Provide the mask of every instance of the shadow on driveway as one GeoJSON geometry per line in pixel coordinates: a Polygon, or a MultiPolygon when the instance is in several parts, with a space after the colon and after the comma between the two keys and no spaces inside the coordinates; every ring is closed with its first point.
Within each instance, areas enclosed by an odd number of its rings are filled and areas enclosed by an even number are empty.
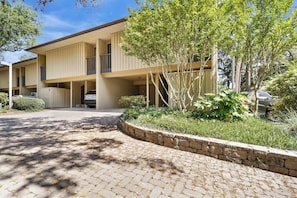
{"type": "Polygon", "coordinates": [[[78,185],[78,178],[74,178],[66,172],[74,169],[80,171],[88,169],[93,163],[109,164],[114,163],[122,166],[137,165],[143,163],[148,167],[162,172],[171,171],[172,174],[184,172],[175,166],[172,162],[156,158],[121,159],[108,155],[104,154],[104,151],[110,149],[118,149],[118,152],[122,152],[120,147],[124,142],[111,138],[99,138],[95,135],[103,132],[107,133],[116,130],[116,123],[119,116],[107,116],[103,117],[90,117],[84,118],[78,121],[52,120],[48,117],[23,119],[17,118],[0,118],[0,181],[19,184],[14,190],[14,194],[18,194],[34,185],[40,188],[44,188],[49,192],[43,197],[50,197],[50,192],[66,191],[68,196],[75,195],[75,189],[78,185]]]}

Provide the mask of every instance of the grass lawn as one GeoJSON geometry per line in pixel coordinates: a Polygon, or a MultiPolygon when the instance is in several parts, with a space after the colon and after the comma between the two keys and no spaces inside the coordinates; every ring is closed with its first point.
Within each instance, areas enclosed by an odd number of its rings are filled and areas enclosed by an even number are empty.
{"type": "Polygon", "coordinates": [[[191,134],[205,137],[209,137],[245,143],[265,146],[282,149],[293,150],[297,150],[297,135],[286,131],[285,124],[278,124],[262,119],[249,118],[243,121],[231,122],[226,122],[210,120],[198,120],[190,118],[180,113],[178,114],[164,114],[155,116],[150,114],[143,114],[139,115],[137,119],[130,119],[129,122],[140,126],[173,132],[191,134]]]}

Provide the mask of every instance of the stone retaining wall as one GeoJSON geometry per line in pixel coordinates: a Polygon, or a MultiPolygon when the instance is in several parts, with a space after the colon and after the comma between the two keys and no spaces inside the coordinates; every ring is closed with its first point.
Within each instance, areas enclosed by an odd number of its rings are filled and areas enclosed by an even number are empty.
{"type": "Polygon", "coordinates": [[[252,145],[241,143],[233,142],[211,138],[206,138],[183,134],[178,134],[144,128],[131,124],[121,120],[119,126],[123,132],[132,137],[164,146],[181,150],[205,155],[219,159],[262,169],[291,176],[297,177],[297,152],[291,151],[287,151],[259,146],[252,145]]]}

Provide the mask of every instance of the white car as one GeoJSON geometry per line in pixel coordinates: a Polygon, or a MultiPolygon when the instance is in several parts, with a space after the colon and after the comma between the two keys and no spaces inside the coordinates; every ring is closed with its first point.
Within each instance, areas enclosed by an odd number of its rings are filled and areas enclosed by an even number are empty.
{"type": "Polygon", "coordinates": [[[84,99],[84,103],[89,107],[96,107],[96,90],[89,90],[85,95],[84,99]]]}

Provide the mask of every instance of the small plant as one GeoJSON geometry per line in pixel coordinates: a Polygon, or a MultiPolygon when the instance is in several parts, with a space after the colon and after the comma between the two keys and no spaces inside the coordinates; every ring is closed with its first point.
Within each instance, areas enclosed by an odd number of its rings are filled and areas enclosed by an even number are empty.
{"type": "Polygon", "coordinates": [[[129,108],[123,113],[122,117],[124,120],[128,120],[139,119],[137,118],[141,115],[150,117],[155,118],[160,118],[161,116],[168,115],[177,115],[179,111],[175,111],[171,109],[164,107],[160,108],[150,107],[146,108],[132,107],[134,108],[129,108]]]}
{"type": "Polygon", "coordinates": [[[6,106],[8,103],[8,94],[6,93],[0,92],[0,102],[2,105],[2,107],[6,106]]]}
{"type": "Polygon", "coordinates": [[[282,114],[287,112],[287,113],[291,110],[297,111],[297,95],[287,95],[289,96],[280,97],[275,103],[274,102],[272,107],[273,111],[272,113],[275,115],[282,114]]]}
{"type": "Polygon", "coordinates": [[[43,100],[42,99],[34,98],[17,98],[13,100],[13,104],[12,108],[14,109],[28,111],[39,111],[45,108],[45,104],[43,100]]]}
{"type": "Polygon", "coordinates": [[[121,116],[122,119],[127,120],[133,120],[138,118],[141,113],[140,110],[140,108],[129,108],[125,110],[125,111],[121,116]]]}
{"type": "Polygon", "coordinates": [[[246,97],[231,90],[222,90],[218,95],[209,94],[204,97],[202,97],[193,105],[197,108],[192,112],[192,117],[198,119],[212,119],[231,122],[233,121],[245,119],[249,111],[248,106],[249,101],[246,97]]]}
{"type": "Polygon", "coordinates": [[[142,95],[137,95],[133,96],[122,96],[119,100],[119,105],[125,108],[136,107],[144,107],[146,104],[146,97],[142,95]]]}
{"type": "Polygon", "coordinates": [[[297,136],[297,111],[291,110],[287,110],[288,114],[287,112],[284,116],[284,121],[286,124],[286,128],[289,133],[295,136],[297,136]]]}

